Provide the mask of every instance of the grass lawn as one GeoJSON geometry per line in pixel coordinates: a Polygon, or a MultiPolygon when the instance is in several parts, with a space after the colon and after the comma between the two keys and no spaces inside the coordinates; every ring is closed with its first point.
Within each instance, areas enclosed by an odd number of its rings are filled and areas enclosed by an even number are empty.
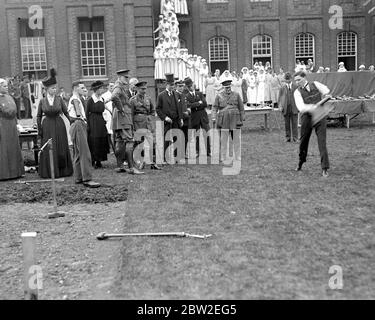
{"type": "MultiPolygon", "coordinates": [[[[269,132],[252,129],[243,130],[242,167],[241,174],[236,176],[222,176],[221,166],[200,165],[190,166],[179,165],[166,167],[163,172],[152,172],[148,170],[146,176],[133,178],[125,208],[124,232],[155,232],[182,231],[199,234],[214,234],[209,240],[168,238],[124,238],[114,291],[117,298],[137,299],[375,299],[375,276],[374,265],[375,239],[374,235],[375,217],[375,130],[368,115],[354,121],[352,129],[332,128],[328,129],[328,146],[332,169],[328,179],[321,178],[320,163],[316,134],[312,138],[308,161],[302,173],[296,173],[294,169],[298,160],[298,144],[285,144],[283,131],[274,130],[269,132]],[[328,285],[330,276],[329,270],[332,265],[342,266],[344,285],[342,290],[332,291],[328,285]]],[[[262,117],[257,117],[248,122],[250,127],[260,127],[262,117]]]]}

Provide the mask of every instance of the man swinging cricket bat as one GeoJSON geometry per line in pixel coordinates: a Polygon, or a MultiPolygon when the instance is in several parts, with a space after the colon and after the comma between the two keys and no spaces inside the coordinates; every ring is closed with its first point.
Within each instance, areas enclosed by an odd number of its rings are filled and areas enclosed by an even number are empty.
{"type": "Polygon", "coordinates": [[[305,71],[300,71],[293,76],[298,87],[294,94],[296,105],[302,115],[301,120],[302,124],[301,131],[299,161],[296,171],[301,171],[303,165],[307,160],[309,141],[314,127],[317,135],[319,150],[321,158],[322,175],[326,178],[329,176],[328,171],[330,167],[329,158],[326,144],[327,122],[327,117],[331,109],[324,106],[325,103],[333,97],[329,95],[330,89],[322,83],[316,81],[312,82],[307,82],[305,71]]]}

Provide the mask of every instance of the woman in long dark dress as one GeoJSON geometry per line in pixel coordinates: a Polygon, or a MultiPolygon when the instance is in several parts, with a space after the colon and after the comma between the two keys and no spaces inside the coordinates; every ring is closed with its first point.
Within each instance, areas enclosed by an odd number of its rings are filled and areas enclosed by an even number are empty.
{"type": "MultiPolygon", "coordinates": [[[[42,81],[42,82],[46,89],[46,95],[39,103],[37,116],[38,132],[42,139],[42,146],[52,137],[54,161],[54,170],[56,178],[72,176],[73,172],[73,167],[68,142],[66,128],[65,124],[60,115],[62,112],[69,120],[70,118],[66,106],[61,97],[56,95],[57,91],[55,72],[51,70],[51,77],[42,81]]],[[[42,178],[51,178],[51,171],[49,155],[49,148],[47,147],[41,154],[40,158],[39,173],[42,178]]]]}
{"type": "Polygon", "coordinates": [[[17,107],[13,99],[8,92],[8,85],[6,79],[0,79],[0,181],[5,180],[19,178],[25,174],[24,167],[24,163],[19,142],[17,126],[17,107]]]}
{"type": "Polygon", "coordinates": [[[86,107],[86,114],[88,125],[88,142],[92,158],[94,168],[101,168],[102,166],[101,162],[108,160],[107,156],[110,151],[109,147],[108,134],[105,121],[103,115],[104,110],[105,112],[105,105],[104,101],[101,96],[106,90],[105,85],[102,81],[97,81],[92,84],[91,90],[95,92],[94,93],[91,98],[88,99],[86,107]]]}

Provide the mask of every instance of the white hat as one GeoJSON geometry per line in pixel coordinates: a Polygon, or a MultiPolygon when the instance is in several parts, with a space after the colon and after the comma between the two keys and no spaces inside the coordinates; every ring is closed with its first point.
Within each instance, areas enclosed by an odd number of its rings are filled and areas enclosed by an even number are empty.
{"type": "Polygon", "coordinates": [[[363,65],[363,64],[359,66],[359,69],[365,69],[366,68],[365,65],[363,65]]]}

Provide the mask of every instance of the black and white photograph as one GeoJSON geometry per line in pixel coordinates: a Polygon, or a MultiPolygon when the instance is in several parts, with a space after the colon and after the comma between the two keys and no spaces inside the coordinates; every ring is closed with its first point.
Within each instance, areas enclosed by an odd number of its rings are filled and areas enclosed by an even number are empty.
{"type": "Polygon", "coordinates": [[[108,300],[137,302],[127,312],[131,319],[226,316],[230,320],[245,311],[244,301],[284,300],[301,301],[375,300],[375,0],[0,0],[0,300],[108,300]]]}

